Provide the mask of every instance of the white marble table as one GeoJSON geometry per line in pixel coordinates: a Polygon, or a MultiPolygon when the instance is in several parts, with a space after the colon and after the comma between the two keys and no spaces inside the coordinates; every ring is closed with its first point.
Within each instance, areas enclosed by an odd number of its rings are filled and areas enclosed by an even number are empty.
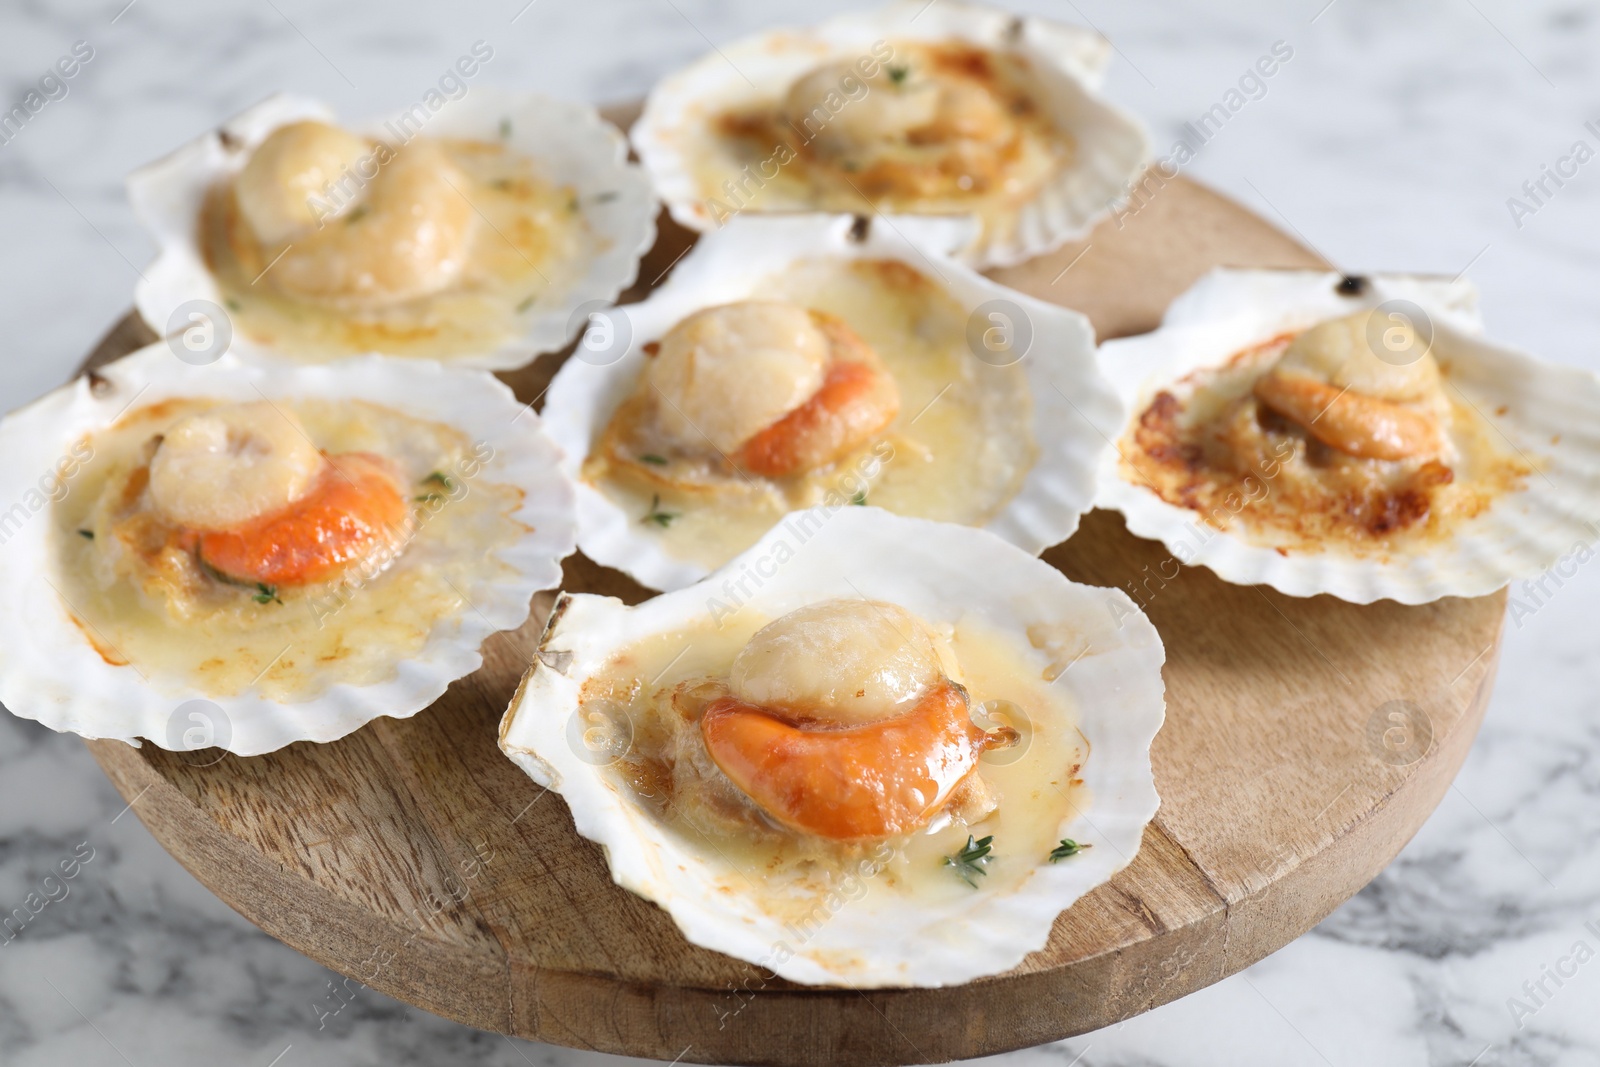
{"type": "MultiPolygon", "coordinates": [[[[1584,141],[1599,150],[1600,16],[1581,0],[1322,0],[1120,4],[1111,0],[1046,5],[1099,28],[1118,48],[1110,95],[1144,116],[1160,145],[1223,96],[1257,57],[1282,40],[1294,56],[1201,152],[1188,171],[1266,214],[1348,270],[1466,271],[1480,284],[1491,332],[1552,359],[1600,369],[1600,158],[1535,203],[1520,188],[1584,141]]],[[[1221,1065],[1600,1064],[1600,824],[1600,669],[1592,606],[1600,601],[1600,563],[1540,592],[1516,588],[1498,690],[1477,746],[1445,803],[1389,871],[1310,934],[1239,976],[1107,1031],[1003,1058],[1007,1065],[1221,1065]]],[[[0,408],[11,408],[59,383],[101,332],[128,308],[133,281],[153,251],[124,202],[123,174],[276,89],[323,95],[350,117],[381,112],[419,94],[478,38],[496,50],[480,80],[600,101],[638,97],[659,74],[742,32],[847,7],[837,0],[513,0],[337,5],[298,0],[15,1],[0,10],[0,102],[7,109],[81,39],[95,54],[0,152],[0,408]]],[[[611,1059],[466,1030],[366,990],[318,1030],[330,974],[250,926],[205,891],[153,842],[76,740],[0,715],[0,913],[20,905],[60,861],[77,856],[76,877],[10,941],[0,937],[0,1063],[16,1066],[598,1064],[611,1059]]]]}

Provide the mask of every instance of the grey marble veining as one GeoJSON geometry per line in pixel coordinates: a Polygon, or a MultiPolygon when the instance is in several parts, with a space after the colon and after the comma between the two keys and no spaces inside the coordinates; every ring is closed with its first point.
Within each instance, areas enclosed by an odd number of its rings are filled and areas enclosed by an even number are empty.
{"type": "MultiPolygon", "coordinates": [[[[1524,191],[1583,141],[1600,151],[1600,9],[1579,0],[1321,0],[1127,4],[1084,0],[1070,5],[1023,4],[1096,25],[1118,48],[1108,92],[1147,121],[1159,151],[1230,89],[1253,61],[1281,40],[1294,55],[1186,167],[1351,270],[1408,269],[1474,277],[1494,334],[1553,360],[1600,368],[1600,157],[1556,187],[1524,191]]],[[[1477,746],[1440,809],[1385,874],[1311,933],[1241,975],[1104,1032],[996,1059],[1012,1067],[1600,1064],[1600,678],[1592,606],[1600,601],[1600,564],[1586,561],[1560,588],[1515,589],[1496,695],[1477,746]]],[[[0,153],[0,335],[0,407],[9,409],[58,384],[101,332],[129,307],[132,285],[154,250],[127,210],[122,175],[276,89],[324,96],[348,117],[380,113],[419,93],[477,39],[496,49],[481,80],[600,101],[636,98],[658,76],[718,43],[765,25],[809,20],[848,6],[835,0],[735,3],[730,0],[461,0],[448,4],[333,5],[291,0],[12,1],[0,13],[0,99],[8,107],[81,40],[94,56],[0,153]]],[[[0,1064],[20,1066],[594,1065],[615,1060],[466,1030],[364,989],[318,1029],[332,975],[259,932],[205,891],[156,845],[76,740],[0,715],[0,911],[39,905],[25,926],[0,942],[0,1064]]]]}

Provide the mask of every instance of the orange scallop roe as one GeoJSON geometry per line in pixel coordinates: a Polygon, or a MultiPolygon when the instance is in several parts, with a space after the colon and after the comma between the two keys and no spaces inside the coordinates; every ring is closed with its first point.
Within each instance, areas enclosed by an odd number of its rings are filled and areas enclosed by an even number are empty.
{"type": "Polygon", "coordinates": [[[349,453],[333,457],[311,490],[284,509],[226,530],[189,533],[188,538],[203,564],[229,579],[278,587],[292,587],[330,580],[400,541],[409,525],[409,508],[389,464],[382,457],[367,453],[349,453]]]}
{"type": "Polygon", "coordinates": [[[789,721],[777,713],[730,696],[713,701],[702,716],[701,729],[710,756],[731,781],[777,822],[797,831],[840,841],[874,840],[911,832],[925,824],[946,805],[957,786],[976,768],[979,755],[999,738],[991,739],[970,720],[966,691],[948,680],[936,685],[906,714],[868,724],[848,727],[789,721]]]}
{"type": "Polygon", "coordinates": [[[783,477],[830,463],[886,427],[898,413],[898,393],[891,378],[881,369],[865,362],[837,361],[829,367],[821,387],[800,406],[750,438],[733,458],[741,468],[765,477],[783,477]]]}

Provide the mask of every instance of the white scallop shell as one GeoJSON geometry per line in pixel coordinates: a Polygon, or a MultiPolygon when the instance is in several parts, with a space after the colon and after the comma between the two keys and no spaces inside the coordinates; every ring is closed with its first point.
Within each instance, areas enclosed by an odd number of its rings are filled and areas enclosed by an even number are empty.
{"type": "Polygon", "coordinates": [[[1034,340],[1022,359],[1034,406],[1031,430],[1039,455],[1016,496],[985,527],[1034,555],[1070,537],[1093,502],[1096,466],[1123,414],[1113,392],[1095,367],[1093,328],[1083,315],[1002,286],[951,259],[946,252],[969,238],[974,223],[963,218],[880,217],[872,221],[863,241],[853,237],[851,215],[747,215],[704,237],[675,267],[670,279],[643,302],[607,313],[624,316],[632,335],[628,350],[608,365],[585,362],[583,344],[554,377],[544,410],[547,431],[564,452],[563,469],[578,485],[579,546],[591,559],[623,571],[651,588],[670,590],[696,582],[708,573],[707,567],[669,555],[646,527],[580,476],[583,460],[619,404],[626,398],[646,364],[642,344],[658,338],[695,310],[752,297],[761,281],[798,260],[814,257],[900,260],[942,286],[968,312],[991,300],[1009,301],[1031,321],[1034,340]]]}
{"type": "MultiPolygon", "coordinates": [[[[726,162],[726,177],[737,179],[745,161],[733,158],[709,124],[727,108],[780,99],[794,80],[822,62],[858,58],[880,40],[939,41],[957,39],[988,49],[1019,51],[1041,72],[1040,103],[1077,142],[1074,161],[1022,208],[1011,234],[981,234],[962,251],[962,258],[980,269],[1018,264],[1082,236],[1124,196],[1149,159],[1149,144],[1140,123],[1098,96],[1111,48],[1101,35],[1042,18],[954,0],[904,0],[875,11],[845,14],[804,30],[776,30],[725,45],[661,81],[649,95],[643,115],[632,131],[633,144],[677,223],[704,232],[716,226],[707,200],[726,197],[718,181],[707,186],[696,174],[698,159],[726,162]]],[[[807,202],[782,203],[766,202],[764,211],[815,211],[807,202]]]]}
{"type": "Polygon", "coordinates": [[[794,512],[755,546],[700,585],[656,597],[630,609],[614,598],[565,593],[558,602],[537,657],[501,723],[500,748],[535,780],[565,797],[579,832],[603,846],[615,882],[665,908],[690,942],[762,965],[795,982],[859,987],[952,985],[1009,969],[1046,944],[1055,916],[1131,862],[1159,805],[1151,771],[1150,746],[1164,719],[1163,646],[1155,628],[1122,591],[1073,583],[1056,569],[981,530],[897,516],[877,508],[847,506],[794,512]],[[745,603],[773,617],[823,599],[868,597],[897,604],[937,625],[975,614],[1043,666],[1044,655],[1031,647],[1026,630],[1036,625],[1072,627],[1090,650],[1055,683],[1067,686],[1091,751],[1081,771],[1090,802],[1060,825],[1058,835],[1095,844],[1068,864],[1041,863],[1013,892],[976,892],[946,906],[919,908],[849,901],[787,960],[774,956],[774,944],[796,939],[753,902],[712,890],[729,866],[719,849],[685,847],[657,819],[621,796],[567,736],[582,684],[615,653],[647,637],[677,629],[705,616],[711,599],[725,595],[719,576],[768,571],[781,545],[780,564],[745,603]]]}
{"type": "Polygon", "coordinates": [[[1600,530],[1600,377],[1586,370],[1547,363],[1483,339],[1475,289],[1469,282],[1394,275],[1372,275],[1360,296],[1339,292],[1340,275],[1324,272],[1215,269],[1172,304],[1156,332],[1105,343],[1099,352],[1102,369],[1115,385],[1131,418],[1139,417],[1156,393],[1199,369],[1221,365],[1238,352],[1277,335],[1394,300],[1410,301],[1433,320],[1433,351],[1450,366],[1448,381],[1490,423],[1500,441],[1543,465],[1521,488],[1461,525],[1448,542],[1379,559],[1361,558],[1333,547],[1319,553],[1282,553],[1237,531],[1217,531],[1201,522],[1194,512],[1166,502],[1149,489],[1124,479],[1113,451],[1102,460],[1098,505],[1122,511],[1131,533],[1162,541],[1183,562],[1203,565],[1235,584],[1265,584],[1294,597],[1326,593],[1357,604],[1386,599],[1414,605],[1447,596],[1480,596],[1539,574],[1600,530]]]}
{"type": "Polygon", "coordinates": [[[332,742],[380,716],[409,717],[438,699],[452,681],[473,672],[483,663],[478,646],[492,632],[516,628],[527,619],[533,594],[560,585],[560,561],[573,550],[572,489],[557,467],[558,454],[532,413],[491,375],[425,361],[366,356],[315,367],[227,355],[204,367],[181,362],[165,343],[157,343],[96,370],[96,389],[85,375],[0,420],[0,501],[26,501],[42,475],[55,471],[72,443],[113,423],[127,408],[172,398],[215,397],[236,401],[298,397],[360,399],[455,428],[495,449],[478,478],[519,487],[526,495],[512,518],[532,528],[498,556],[517,571],[514,580],[480,581],[459,591],[473,608],[438,624],[418,654],[398,664],[394,677],[372,685],[337,684],[310,700],[287,704],[268,701],[248,690],[237,697],[214,698],[188,683],[145,681],[133,667],[109,665],[85,639],[52,581],[51,516],[30,514],[0,544],[0,600],[9,606],[0,617],[0,700],[10,712],[82,736],[169,745],[169,719],[188,700],[211,700],[223,709],[232,732],[225,749],[240,757],[265,753],[297,741],[332,742]]]}
{"type": "MultiPolygon", "coordinates": [[[[592,301],[610,302],[636,279],[639,259],[655,240],[656,197],[642,169],[628,161],[627,140],[591,106],[489,87],[473,87],[459,99],[449,100],[427,120],[421,135],[500,142],[500,123],[510,117],[511,135],[504,144],[533,160],[540,173],[552,182],[580,189],[579,208],[593,235],[592,255],[585,268],[554,301],[541,300],[523,314],[524,334],[495,349],[450,357],[450,364],[496,370],[516,368],[567,344],[583,322],[573,315],[579,306],[592,301]],[[601,201],[595,193],[616,193],[601,201]]],[[[174,310],[190,300],[204,299],[220,306],[223,298],[203,259],[197,240],[198,220],[208,189],[240,171],[253,149],[278,127],[301,120],[337,121],[329,106],[310,98],[281,94],[272,96],[161,159],[134,171],[126,181],[133,209],[158,243],[159,253],[136,288],[136,307],[155,333],[166,336],[174,310]]],[[[274,354],[273,349],[238,332],[233,347],[240,355],[274,354]]],[[[388,135],[382,121],[371,123],[362,131],[380,139],[388,135]]]]}

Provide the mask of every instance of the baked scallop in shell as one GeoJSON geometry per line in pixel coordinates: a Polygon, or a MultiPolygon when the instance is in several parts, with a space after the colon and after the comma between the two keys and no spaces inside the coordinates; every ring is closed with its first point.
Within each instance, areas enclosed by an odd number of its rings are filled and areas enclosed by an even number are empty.
{"type": "Polygon", "coordinates": [[[871,504],[902,514],[985,527],[1033,554],[1070,537],[1092,498],[1096,465],[1122,413],[1094,364],[1092,327],[1082,315],[1000,286],[946,255],[973,232],[970,219],[744,216],[702,239],[646,301],[598,314],[549,390],[544,416],[570,476],[579,483],[579,541],[587,556],[661,590],[689,585],[745,549],[793,508],[871,504]]]}
{"type": "Polygon", "coordinates": [[[140,313],[153,329],[166,336],[221,315],[241,354],[261,352],[307,361],[322,361],[370,351],[492,369],[513,368],[566,344],[582,319],[575,310],[590,302],[608,302],[635,279],[639,257],[654,240],[655,198],[641,169],[628,162],[625,139],[590,108],[525,93],[476,88],[432,111],[424,103],[361,130],[346,129],[319,101],[275,95],[129,178],[129,198],[161,247],[135,294],[140,313]]]}
{"type": "Polygon", "coordinates": [[[908,0],[875,11],[843,15],[807,29],[776,30],[724,46],[664,80],[652,92],[631,139],[676,222],[698,231],[715,229],[740,212],[808,211],[974,215],[982,224],[961,256],[979,268],[1017,264],[1085,234],[1125,193],[1145,165],[1149,148],[1138,124],[1097,95],[1111,48],[1101,36],[1045,19],[952,0],[935,4],[908,0]]]}
{"type": "Polygon", "coordinates": [[[687,939],[797,982],[854,987],[953,985],[1006,970],[1045,944],[1057,914],[1132,861],[1158,805],[1148,753],[1164,718],[1163,646],[1150,621],[1118,590],[1084,586],[986,531],[895,515],[870,507],[797,512],[705,582],[628,607],[612,598],[566,593],[557,601],[536,658],[501,723],[500,746],[512,760],[569,804],[577,831],[602,845],[615,882],[665,908],[687,939]]]}
{"type": "Polygon", "coordinates": [[[478,669],[483,638],[525,621],[533,594],[560,584],[560,560],[573,550],[572,491],[535,416],[487,373],[369,355],[317,368],[225,356],[204,367],[180,361],[167,344],[156,344],[90,373],[0,421],[0,455],[5,456],[0,577],[10,611],[0,638],[0,699],[10,711],[59,730],[183,750],[205,747],[251,756],[301,740],[332,741],[382,715],[406,717],[433,703],[452,681],[478,669]]]}
{"type": "Polygon", "coordinates": [[[1218,270],[1176,300],[1156,332],[1103,344],[1100,363],[1121,394],[1130,418],[1101,467],[1099,504],[1122,511],[1131,532],[1163,541],[1180,563],[1205,565],[1231,583],[1266,584],[1295,597],[1328,593],[1359,604],[1385,599],[1417,604],[1448,596],[1478,596],[1535,576],[1593,537],[1600,518],[1600,379],[1585,370],[1549,364],[1484,339],[1471,284],[1406,276],[1343,277],[1327,272],[1218,270]]]}

